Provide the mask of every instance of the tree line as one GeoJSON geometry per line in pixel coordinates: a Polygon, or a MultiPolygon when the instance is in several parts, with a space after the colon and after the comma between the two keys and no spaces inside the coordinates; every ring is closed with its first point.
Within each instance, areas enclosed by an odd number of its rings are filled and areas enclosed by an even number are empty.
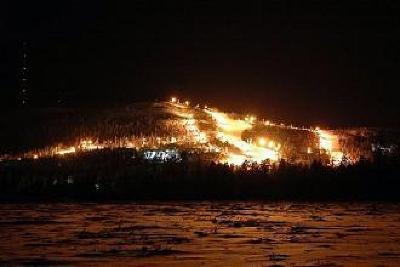
{"type": "Polygon", "coordinates": [[[34,160],[8,161],[0,162],[0,197],[3,201],[31,199],[46,200],[183,200],[238,199],[287,200],[320,201],[325,200],[370,200],[395,201],[400,200],[399,155],[388,157],[379,155],[372,161],[361,161],[354,165],[333,167],[325,166],[316,161],[310,165],[293,165],[282,161],[278,164],[247,164],[237,167],[206,161],[186,153],[182,153],[182,160],[178,162],[160,162],[144,160],[137,150],[123,149],[108,149],[34,160]]]}

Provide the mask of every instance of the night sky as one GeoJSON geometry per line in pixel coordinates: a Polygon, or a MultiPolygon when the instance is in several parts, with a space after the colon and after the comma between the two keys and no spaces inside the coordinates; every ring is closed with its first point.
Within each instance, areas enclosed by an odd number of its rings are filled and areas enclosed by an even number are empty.
{"type": "Polygon", "coordinates": [[[111,1],[104,5],[99,1],[12,1],[0,7],[0,93],[2,109],[16,109],[16,99],[19,84],[23,41],[27,42],[31,107],[56,106],[116,106],[134,102],[168,98],[172,94],[232,111],[253,112],[260,116],[300,124],[312,124],[338,126],[364,125],[400,127],[400,109],[396,92],[400,87],[400,7],[395,1],[295,1],[296,5],[288,1],[164,1],[136,0],[124,5],[111,1]]]}

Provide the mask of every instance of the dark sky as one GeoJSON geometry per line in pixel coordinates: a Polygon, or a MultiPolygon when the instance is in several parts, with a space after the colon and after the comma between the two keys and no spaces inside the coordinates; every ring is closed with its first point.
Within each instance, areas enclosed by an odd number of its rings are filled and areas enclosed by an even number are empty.
{"type": "Polygon", "coordinates": [[[400,9],[396,1],[171,1],[132,0],[123,5],[111,0],[106,5],[99,1],[72,1],[11,1],[0,8],[0,94],[2,107],[12,108],[15,102],[15,93],[19,86],[22,42],[27,41],[29,54],[29,77],[32,106],[54,105],[58,98],[63,99],[64,106],[105,106],[159,99],[175,94],[230,110],[254,112],[260,116],[301,124],[340,125],[400,126],[400,109],[396,91],[400,88],[400,9]]]}

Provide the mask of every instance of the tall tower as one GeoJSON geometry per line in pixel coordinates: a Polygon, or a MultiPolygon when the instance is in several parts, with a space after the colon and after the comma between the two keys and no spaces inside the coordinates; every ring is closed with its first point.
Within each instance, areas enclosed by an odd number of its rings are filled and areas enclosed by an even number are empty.
{"type": "Polygon", "coordinates": [[[23,106],[27,106],[30,99],[29,98],[29,91],[28,70],[28,56],[27,43],[23,41],[22,48],[22,58],[21,71],[20,75],[21,79],[19,95],[19,104],[23,106]]]}

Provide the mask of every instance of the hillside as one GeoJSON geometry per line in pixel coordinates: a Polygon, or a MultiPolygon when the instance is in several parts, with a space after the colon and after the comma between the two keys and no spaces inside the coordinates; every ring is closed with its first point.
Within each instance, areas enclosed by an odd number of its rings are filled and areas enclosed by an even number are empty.
{"type": "Polygon", "coordinates": [[[43,109],[21,110],[11,116],[4,115],[2,124],[7,126],[1,133],[2,146],[0,152],[3,158],[24,157],[30,158],[47,157],[58,154],[73,153],[83,150],[125,148],[138,150],[171,148],[205,154],[210,153],[214,155],[209,160],[241,166],[244,162],[265,163],[278,162],[282,159],[295,164],[310,164],[314,161],[319,161],[327,165],[353,164],[361,159],[371,159],[374,153],[379,152],[387,154],[394,153],[399,146],[398,132],[379,129],[362,128],[354,129],[331,129],[307,128],[273,122],[250,115],[225,113],[213,108],[194,106],[187,102],[179,103],[178,99],[174,98],[169,102],[137,103],[120,108],[106,109],[43,109]]]}

